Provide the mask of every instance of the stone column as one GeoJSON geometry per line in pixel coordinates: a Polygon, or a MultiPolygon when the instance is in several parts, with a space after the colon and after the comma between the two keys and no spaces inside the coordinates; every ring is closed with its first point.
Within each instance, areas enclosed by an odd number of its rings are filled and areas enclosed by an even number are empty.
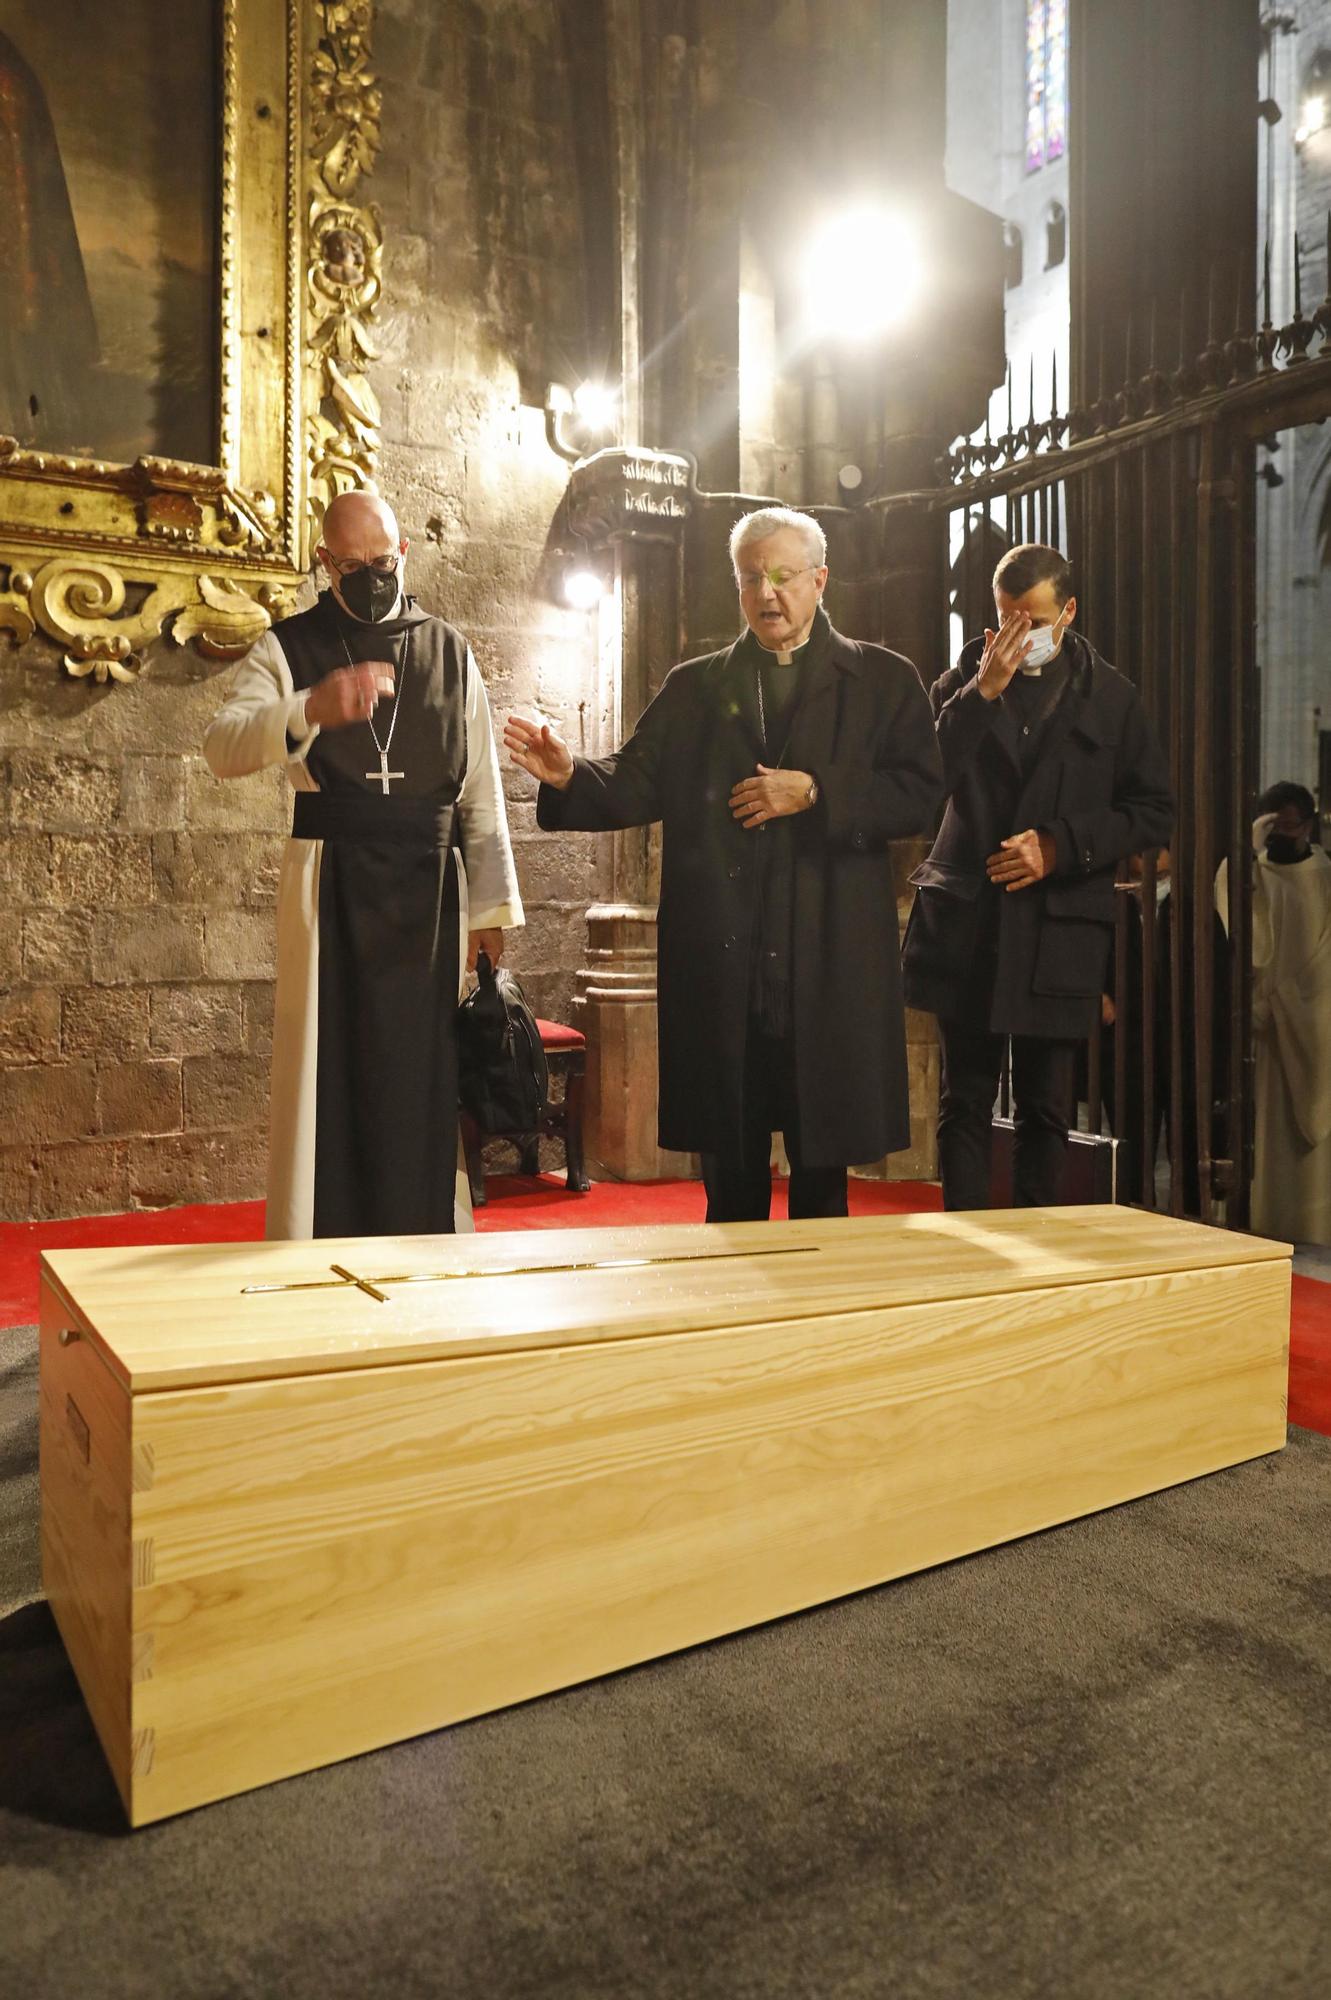
{"type": "Polygon", "coordinates": [[[625,903],[592,906],[587,915],[589,940],[586,967],[579,971],[573,1009],[575,1025],[587,1036],[589,1054],[584,1112],[585,1147],[591,1173],[629,1181],[695,1176],[698,1170],[694,1157],[660,1150],[656,1142],[657,1098],[657,1028],[656,907],[625,903]]]}

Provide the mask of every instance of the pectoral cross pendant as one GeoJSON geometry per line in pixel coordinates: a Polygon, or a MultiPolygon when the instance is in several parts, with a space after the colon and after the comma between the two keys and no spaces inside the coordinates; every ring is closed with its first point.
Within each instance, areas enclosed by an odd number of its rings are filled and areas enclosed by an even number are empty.
{"type": "Polygon", "coordinates": [[[390,779],[402,779],[406,774],[401,771],[389,771],[388,766],[388,754],[386,749],[379,751],[380,770],[376,772],[366,772],[364,775],[367,780],[376,779],[380,782],[383,795],[390,795],[390,779]]]}

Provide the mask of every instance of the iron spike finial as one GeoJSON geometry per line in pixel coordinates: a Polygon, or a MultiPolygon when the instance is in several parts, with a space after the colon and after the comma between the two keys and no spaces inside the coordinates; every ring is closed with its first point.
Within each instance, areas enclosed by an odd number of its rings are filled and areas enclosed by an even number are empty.
{"type": "Polygon", "coordinates": [[[1314,324],[1322,339],[1321,355],[1325,355],[1331,348],[1331,210],[1328,210],[1327,223],[1327,270],[1326,293],[1321,304],[1313,315],[1314,324]]]}
{"type": "Polygon", "coordinates": [[[1279,347],[1284,354],[1288,365],[1296,365],[1308,359],[1308,348],[1316,329],[1315,323],[1304,317],[1301,292],[1301,253],[1298,235],[1296,231],[1293,240],[1294,313],[1291,322],[1281,329],[1278,337],[1279,347]]]}
{"type": "Polygon", "coordinates": [[[1236,274],[1234,328],[1225,350],[1229,365],[1228,382],[1233,387],[1251,375],[1254,359],[1254,340],[1245,330],[1250,295],[1247,290],[1250,276],[1241,257],[1237,261],[1236,274]]]}
{"type": "Polygon", "coordinates": [[[1295,322],[1301,317],[1302,311],[1301,286],[1301,256],[1299,238],[1296,230],[1293,240],[1293,276],[1294,316],[1295,322]]]}
{"type": "Polygon", "coordinates": [[[1178,401],[1186,401],[1191,390],[1193,372],[1187,352],[1188,328],[1188,291],[1186,283],[1180,288],[1178,335],[1178,363],[1169,383],[1178,401]]]}
{"type": "Polygon", "coordinates": [[[1278,337],[1272,324],[1271,267],[1271,244],[1268,236],[1264,244],[1263,263],[1263,320],[1254,342],[1254,347],[1259,367],[1263,371],[1273,369],[1278,337]]]}
{"type": "Polygon", "coordinates": [[[1219,338],[1219,262],[1213,260],[1209,268],[1207,300],[1207,335],[1206,344],[1199,358],[1200,373],[1203,387],[1207,389],[1218,387],[1223,377],[1224,349],[1219,338]]]}

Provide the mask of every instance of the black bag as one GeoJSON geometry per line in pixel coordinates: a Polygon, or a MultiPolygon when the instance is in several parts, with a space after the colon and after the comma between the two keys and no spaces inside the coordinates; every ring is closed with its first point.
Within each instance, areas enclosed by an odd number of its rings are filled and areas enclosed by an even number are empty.
{"type": "Polygon", "coordinates": [[[548,1098],[548,1071],[536,1021],[516,979],[504,969],[494,970],[486,952],[478,953],[478,986],[460,1005],[457,1020],[460,1102],[482,1132],[488,1135],[535,1133],[539,1128],[548,1098]]]}

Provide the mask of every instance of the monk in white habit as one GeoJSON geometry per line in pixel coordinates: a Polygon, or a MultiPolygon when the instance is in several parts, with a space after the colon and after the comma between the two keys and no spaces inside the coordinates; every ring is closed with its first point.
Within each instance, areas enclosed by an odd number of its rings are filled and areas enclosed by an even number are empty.
{"type": "Polygon", "coordinates": [[[337,497],[326,512],[318,555],[331,585],[312,608],[278,624],[253,647],[236,670],[230,696],[207,731],[203,750],[215,775],[228,780],[281,764],[293,790],[293,821],[280,879],[267,1219],[270,1239],[448,1232],[471,1223],[458,1161],[456,1017],[464,964],[473,967],[480,948],[497,964],[506,928],[523,922],[485,686],[465,637],[404,594],[407,543],[382,498],[355,492],[337,497]]]}
{"type": "MultiPolygon", "coordinates": [[[[1261,796],[1254,828],[1253,901],[1253,1012],[1255,1055],[1255,1151],[1251,1225],[1258,1234],[1296,1242],[1331,1243],[1331,858],[1311,840],[1317,813],[1312,794],[1300,785],[1281,781],[1261,796]]],[[[1219,913],[1228,924],[1228,876],[1223,865],[1216,884],[1219,913]]]]}

